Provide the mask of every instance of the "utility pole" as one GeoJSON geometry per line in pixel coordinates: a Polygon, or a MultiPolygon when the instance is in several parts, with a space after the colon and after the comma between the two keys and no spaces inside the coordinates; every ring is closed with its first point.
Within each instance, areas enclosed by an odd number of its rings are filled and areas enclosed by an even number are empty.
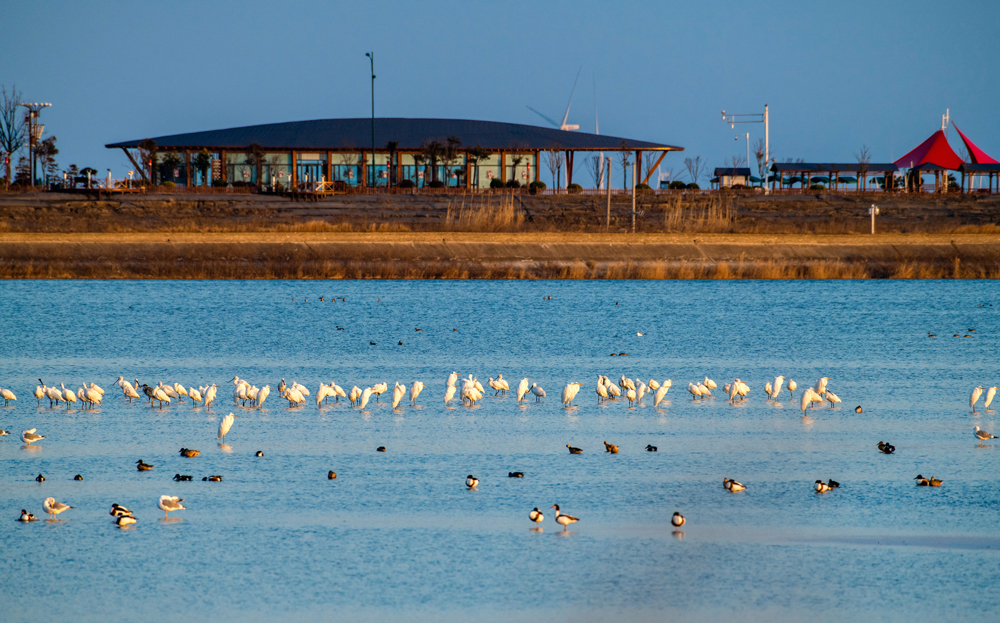
{"type": "MultiPolygon", "coordinates": [[[[365,54],[370,59],[371,69],[371,102],[372,110],[371,133],[372,157],[372,176],[374,179],[375,173],[375,118],[374,95],[374,81],[376,77],[374,73],[374,64],[373,51],[365,54]]],[[[368,182],[368,186],[375,186],[369,178],[368,182]]]]}
{"type": "Polygon", "coordinates": [[[636,156],[636,162],[632,167],[632,180],[631,178],[632,192],[632,233],[635,234],[636,222],[636,166],[638,166],[638,153],[636,156]]]}
{"type": "Polygon", "coordinates": [[[611,197],[610,179],[611,157],[606,158],[607,167],[606,171],[608,180],[607,181],[607,212],[606,231],[610,232],[610,219],[611,197]]]}
{"type": "Polygon", "coordinates": [[[36,120],[43,108],[50,107],[51,103],[20,103],[19,105],[25,107],[28,111],[27,116],[29,127],[29,167],[30,183],[32,187],[35,185],[35,167],[33,150],[35,143],[39,141],[44,130],[44,125],[39,125],[36,120]]]}
{"type": "MultiPolygon", "coordinates": [[[[730,124],[733,130],[736,123],[763,123],[765,126],[765,159],[764,184],[764,190],[765,194],[769,194],[768,188],[766,184],[768,169],[770,165],[769,146],[769,113],[768,107],[765,103],[764,114],[733,114],[727,115],[724,109],[722,113],[723,122],[730,124]]],[[[748,158],[748,167],[749,165],[749,156],[748,158]]]]}

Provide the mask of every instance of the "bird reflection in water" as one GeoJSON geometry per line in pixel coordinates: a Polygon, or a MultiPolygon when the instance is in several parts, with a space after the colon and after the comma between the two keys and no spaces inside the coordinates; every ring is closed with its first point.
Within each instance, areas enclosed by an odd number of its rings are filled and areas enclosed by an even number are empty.
{"type": "Polygon", "coordinates": [[[685,536],[685,535],[684,531],[678,530],[673,530],[672,535],[675,539],[680,540],[684,540],[685,536]]]}
{"type": "Polygon", "coordinates": [[[229,453],[233,453],[233,448],[229,445],[221,442],[217,444],[219,449],[224,452],[229,453]]]}

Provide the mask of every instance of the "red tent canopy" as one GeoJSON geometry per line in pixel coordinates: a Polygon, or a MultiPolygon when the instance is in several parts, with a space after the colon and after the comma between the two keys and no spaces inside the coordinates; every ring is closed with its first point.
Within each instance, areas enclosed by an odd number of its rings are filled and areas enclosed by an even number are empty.
{"type": "Polygon", "coordinates": [[[929,164],[949,170],[956,170],[963,162],[951,148],[942,130],[939,130],[912,151],[895,161],[895,164],[901,168],[915,168],[925,164],[929,164]]]}
{"type": "Polygon", "coordinates": [[[971,162],[977,164],[1000,164],[999,162],[988,155],[969,140],[957,127],[952,124],[962,139],[970,155],[971,162]]]}

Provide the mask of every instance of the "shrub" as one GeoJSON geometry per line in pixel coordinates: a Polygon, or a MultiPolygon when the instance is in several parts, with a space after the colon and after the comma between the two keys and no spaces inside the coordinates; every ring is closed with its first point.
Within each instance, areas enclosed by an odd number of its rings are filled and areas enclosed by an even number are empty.
{"type": "Polygon", "coordinates": [[[545,190],[547,186],[544,182],[538,180],[530,183],[528,187],[531,194],[535,194],[538,190],[545,190]]]}
{"type": "Polygon", "coordinates": [[[175,187],[175,183],[171,181],[162,181],[160,185],[165,188],[173,188],[175,187]]]}
{"type": "Polygon", "coordinates": [[[416,185],[413,180],[407,179],[402,179],[397,185],[398,188],[407,189],[413,189],[416,185]]]}
{"type": "Polygon", "coordinates": [[[696,183],[691,183],[687,184],[686,189],[691,190],[699,190],[700,188],[698,184],[696,183]]]}
{"type": "Polygon", "coordinates": [[[636,184],[636,192],[641,194],[646,193],[652,192],[652,188],[648,184],[644,183],[636,184]]]}
{"type": "Polygon", "coordinates": [[[445,188],[445,184],[443,181],[439,180],[434,180],[427,184],[428,189],[429,188],[445,188]]]}
{"type": "Polygon", "coordinates": [[[212,187],[225,187],[227,186],[227,182],[223,180],[219,179],[216,179],[212,181],[212,187]]]}
{"type": "Polygon", "coordinates": [[[520,188],[523,186],[515,179],[511,179],[506,182],[506,187],[511,188],[520,188]]]}
{"type": "Polygon", "coordinates": [[[669,184],[669,189],[676,190],[682,190],[686,188],[686,184],[680,181],[674,181],[669,184]]]}
{"type": "Polygon", "coordinates": [[[825,186],[821,184],[813,184],[809,187],[810,189],[811,190],[825,190],[825,186]]]}
{"type": "Polygon", "coordinates": [[[497,189],[504,188],[504,183],[500,179],[496,178],[492,178],[490,181],[490,189],[497,189]]]}
{"type": "Polygon", "coordinates": [[[568,184],[567,190],[569,194],[576,194],[582,191],[582,186],[576,183],[568,184]]]}

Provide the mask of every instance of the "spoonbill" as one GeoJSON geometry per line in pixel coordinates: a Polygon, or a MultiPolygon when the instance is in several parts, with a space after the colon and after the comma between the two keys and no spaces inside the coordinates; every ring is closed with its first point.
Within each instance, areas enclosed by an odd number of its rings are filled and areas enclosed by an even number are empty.
{"type": "Polygon", "coordinates": [[[60,383],[60,387],[62,388],[63,400],[67,405],[67,408],[69,408],[69,402],[76,403],[77,401],[77,396],[72,389],[66,389],[64,383],[60,383]]]}
{"type": "Polygon", "coordinates": [[[831,379],[827,377],[823,377],[818,380],[816,385],[815,392],[821,395],[826,392],[826,387],[828,383],[831,379]]]}
{"type": "MultiPolygon", "coordinates": [[[[40,400],[46,396],[44,388],[42,385],[36,386],[34,393],[35,397],[36,397],[37,403],[40,407],[40,400]]],[[[41,384],[41,380],[40,381],[41,384]]]]}
{"type": "Polygon", "coordinates": [[[653,391],[655,391],[659,389],[660,388],[660,384],[654,379],[650,379],[647,385],[648,385],[649,389],[653,391]]]}
{"type": "Polygon", "coordinates": [[[406,394],[406,387],[396,382],[394,386],[392,404],[391,408],[396,409],[406,394]]]}
{"type": "Polygon", "coordinates": [[[532,394],[536,396],[536,402],[540,401],[540,399],[546,396],[544,389],[539,386],[535,383],[532,383],[530,390],[532,394]]]}
{"type": "Polygon", "coordinates": [[[57,407],[60,401],[64,401],[63,396],[59,388],[53,387],[46,387],[46,393],[50,401],[50,408],[54,402],[57,407]]]}
{"type": "Polygon", "coordinates": [[[517,402],[521,402],[526,394],[529,392],[529,385],[528,381],[534,380],[531,378],[523,378],[519,383],[517,389],[517,402]]]}
{"type": "Polygon", "coordinates": [[[717,388],[717,385],[715,381],[705,376],[703,381],[703,385],[707,387],[709,389],[713,389],[717,388]]]}
{"type": "Polygon", "coordinates": [[[626,389],[626,396],[630,406],[632,406],[636,400],[637,395],[635,389],[626,389]]]}
{"type": "Polygon", "coordinates": [[[622,396],[622,392],[618,385],[611,383],[605,385],[606,388],[612,400],[616,400],[622,396]]]}
{"type": "Polygon", "coordinates": [[[346,399],[347,395],[344,390],[333,382],[331,382],[331,387],[333,388],[335,396],[335,401],[339,403],[339,398],[344,397],[346,399]]]}
{"type": "Polygon", "coordinates": [[[357,386],[353,386],[351,390],[349,395],[349,399],[352,405],[356,404],[360,398],[362,394],[362,390],[357,386]]]}
{"type": "Polygon", "coordinates": [[[43,510],[52,517],[70,509],[76,508],[57,501],[53,497],[48,497],[43,502],[43,510]]]}
{"type": "Polygon", "coordinates": [[[769,381],[765,385],[765,392],[768,396],[770,398],[774,398],[773,394],[772,385],[769,381]]]}
{"type": "Polygon", "coordinates": [[[193,402],[203,402],[203,397],[201,393],[198,389],[192,387],[188,389],[188,394],[190,398],[191,398],[193,402]]]}
{"type": "Polygon", "coordinates": [[[185,500],[176,496],[162,495],[159,499],[158,507],[165,512],[165,518],[169,518],[169,512],[174,511],[174,512],[186,509],[185,507],[179,503],[185,500]]]}
{"type": "Polygon", "coordinates": [[[388,387],[386,382],[382,382],[371,387],[372,392],[376,397],[376,402],[379,402],[379,398],[381,394],[387,391],[388,387]]]}
{"type": "Polygon", "coordinates": [[[504,396],[509,390],[509,386],[508,382],[504,379],[502,374],[498,374],[497,383],[501,388],[501,392],[504,396]]]}
{"type": "Polygon", "coordinates": [[[373,389],[370,387],[365,389],[362,393],[360,400],[360,408],[363,410],[369,402],[370,398],[373,393],[373,389]]]}
{"type": "Polygon", "coordinates": [[[264,402],[268,396],[270,392],[271,388],[269,385],[265,385],[264,387],[260,389],[258,394],[257,401],[257,408],[261,409],[264,402]]]}
{"type": "Polygon", "coordinates": [[[175,392],[178,396],[178,400],[181,400],[181,396],[188,396],[189,392],[180,384],[175,382],[173,387],[175,392]]]}
{"type": "Polygon", "coordinates": [[[831,409],[835,404],[842,403],[841,399],[829,390],[825,392],[825,396],[826,400],[830,403],[831,409]]]}
{"type": "Polygon", "coordinates": [[[305,402],[305,398],[300,391],[292,386],[288,386],[283,395],[284,398],[289,401],[289,406],[297,406],[305,402]]]}
{"type": "Polygon", "coordinates": [[[206,409],[214,402],[216,397],[218,386],[213,384],[206,390],[204,398],[204,402],[206,409]]]}
{"type": "Polygon", "coordinates": [[[225,442],[225,436],[230,430],[234,422],[236,416],[232,412],[223,418],[220,422],[217,439],[221,439],[224,444],[225,442]]]}
{"type": "Polygon", "coordinates": [[[166,393],[162,387],[156,386],[158,387],[152,388],[152,398],[159,401],[161,411],[164,402],[170,405],[171,399],[166,393]]]}
{"type": "Polygon", "coordinates": [[[568,525],[579,521],[578,518],[570,515],[561,513],[559,505],[555,503],[551,508],[555,509],[555,519],[557,523],[564,526],[564,531],[567,529],[568,525]]]}
{"type": "Polygon", "coordinates": [[[569,406],[578,393],[582,386],[579,382],[572,382],[566,385],[562,393],[562,404],[569,406]]]}
{"type": "Polygon", "coordinates": [[[5,402],[5,406],[8,406],[9,401],[13,400],[13,402],[17,400],[16,396],[11,390],[7,389],[0,389],[0,396],[2,396],[5,402]]]}
{"type": "Polygon", "coordinates": [[[788,383],[787,387],[790,394],[790,399],[793,398],[793,394],[796,389],[797,389],[797,385],[794,379],[788,379],[788,383]]]}
{"type": "Polygon", "coordinates": [[[971,394],[969,403],[972,410],[975,411],[975,404],[979,399],[983,392],[984,388],[985,387],[979,386],[974,388],[971,394]]]}
{"type": "Polygon", "coordinates": [[[596,392],[599,398],[598,403],[602,402],[608,399],[609,395],[607,389],[603,384],[604,383],[599,378],[596,387],[596,392]]]}
{"type": "Polygon", "coordinates": [[[412,385],[410,391],[410,401],[414,403],[421,392],[422,392],[425,387],[423,383],[419,381],[415,381],[412,385]]]}

